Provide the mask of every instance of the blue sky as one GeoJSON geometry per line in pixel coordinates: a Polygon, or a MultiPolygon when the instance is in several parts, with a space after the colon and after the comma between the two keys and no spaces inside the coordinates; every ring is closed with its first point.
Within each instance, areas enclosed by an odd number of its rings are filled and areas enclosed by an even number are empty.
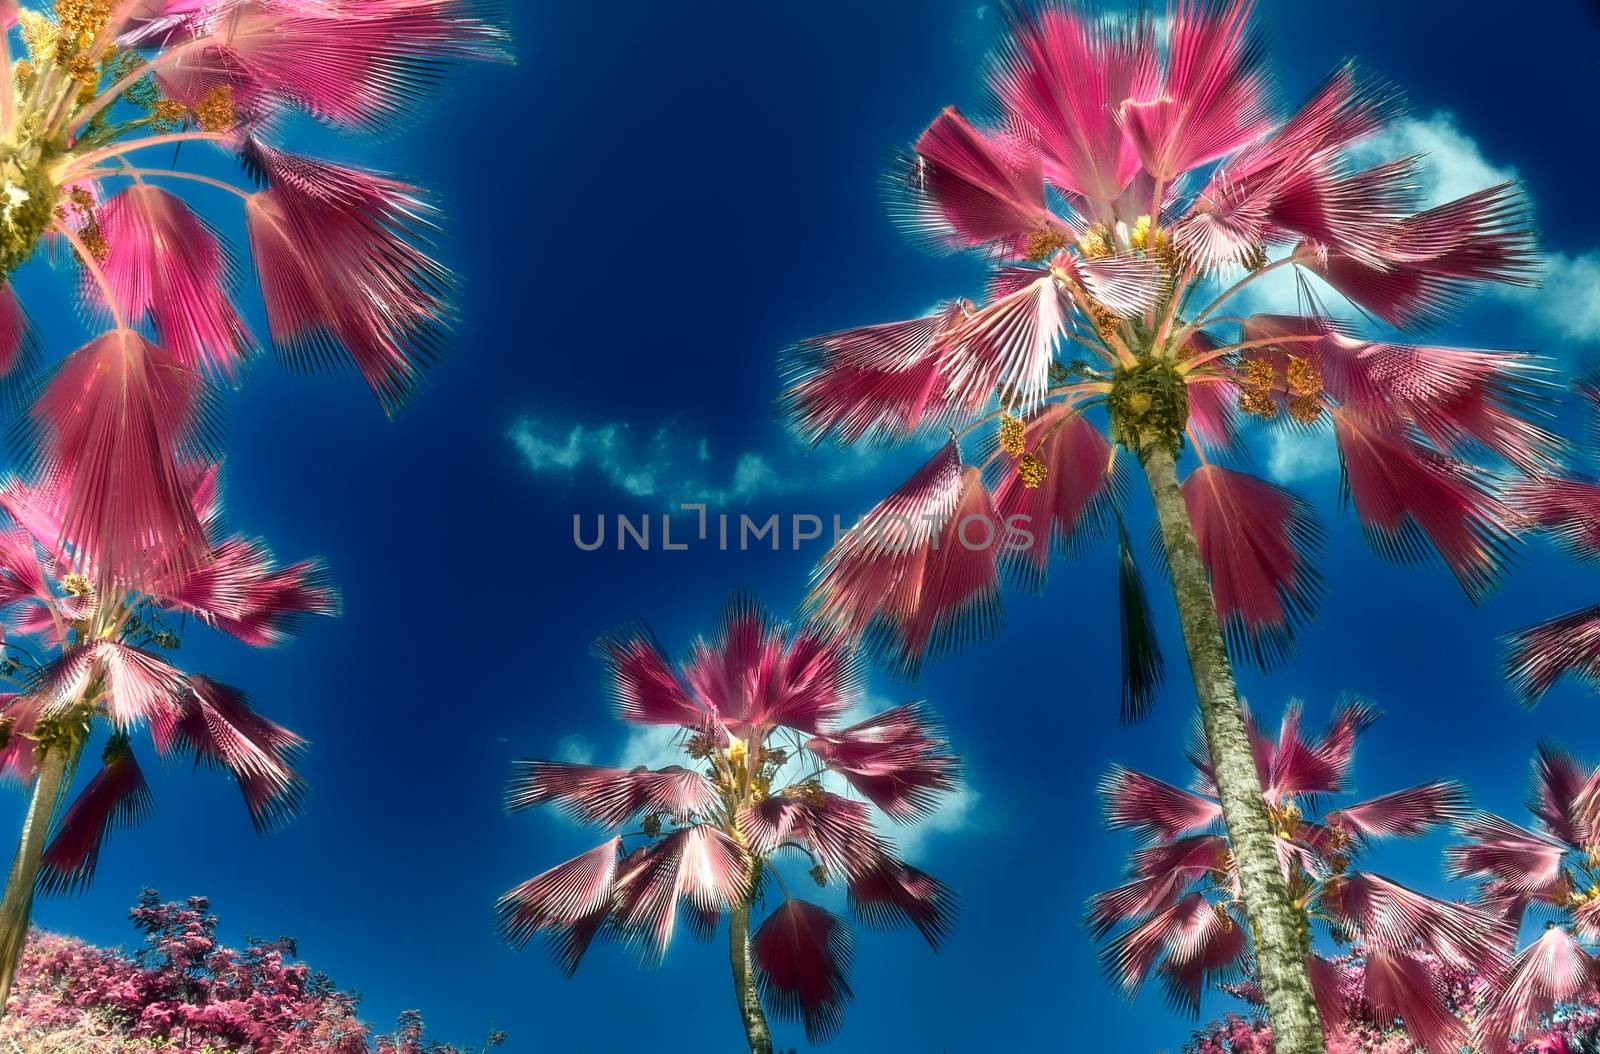
{"type": "MultiPolygon", "coordinates": [[[[455,349],[413,409],[389,424],[352,378],[295,378],[264,364],[229,410],[229,488],[233,524],[268,536],[284,558],[325,554],[346,596],[346,613],[285,650],[263,653],[193,634],[179,654],[185,664],[247,688],[267,712],[312,739],[309,810],[283,834],[255,837],[234,789],[214,773],[160,772],[156,818],[110,844],[92,892],[39,905],[41,923],[106,944],[128,939],[125,911],[142,887],[211,896],[229,936],[294,934],[311,963],[364,994],[373,1022],[418,1006],[442,1039],[509,1030],[511,1051],[606,1051],[646,1043],[663,1054],[739,1048],[724,948],[681,942],[655,971],[602,946],[567,983],[535,948],[519,955],[496,945],[490,909],[498,892],[600,840],[550,815],[503,816],[498,803],[513,757],[586,754],[603,763],[649,746],[610,719],[590,641],[633,617],[647,618],[675,650],[708,626],[730,588],[752,588],[778,611],[794,606],[819,551],[576,552],[572,515],[662,513],[679,499],[706,499],[733,514],[855,516],[921,462],[914,449],[871,455],[795,451],[774,418],[778,350],[804,335],[916,313],[938,299],[980,288],[976,262],[923,256],[890,226],[876,187],[886,149],[910,141],[944,104],[975,107],[994,11],[970,3],[822,0],[807,5],[695,4],[518,5],[519,66],[467,71],[409,135],[340,149],[435,187],[450,216],[445,254],[465,278],[455,349]]],[[[1152,994],[1130,1005],[1104,985],[1079,919],[1084,898],[1118,880],[1125,841],[1100,831],[1093,786],[1112,760],[1178,780],[1192,697],[1179,664],[1146,724],[1118,726],[1112,563],[1103,551],[1057,567],[1043,597],[1012,597],[1000,639],[929,666],[915,686],[875,675],[874,698],[930,700],[968,761],[970,791],[912,847],[917,860],[961,891],[964,914],[946,950],[933,956],[913,933],[857,934],[852,1006],[832,1050],[981,1051],[1065,1046],[1135,1051],[1176,1050],[1190,1029],[1152,994]]],[[[1600,24],[1575,0],[1540,4],[1538,17],[1510,17],[1502,4],[1349,0],[1336,6],[1266,2],[1284,95],[1295,99],[1347,55],[1400,82],[1416,111],[1390,145],[1431,152],[1434,191],[1471,190],[1511,172],[1526,180],[1552,252],[1550,285],[1538,296],[1490,298],[1441,336],[1441,343],[1537,349],[1568,363],[1600,350],[1600,221],[1591,205],[1593,64],[1558,59],[1596,53],[1600,24]]],[[[1496,677],[1496,635],[1596,599],[1596,575],[1532,545],[1491,604],[1474,610],[1440,566],[1394,568],[1373,556],[1337,503],[1337,463],[1315,446],[1258,444],[1258,466],[1315,498],[1329,527],[1328,598],[1288,668],[1241,678],[1252,704],[1272,716],[1293,695],[1320,721],[1341,691],[1360,692],[1387,711],[1357,759],[1357,791],[1378,793],[1443,775],[1466,780],[1481,805],[1516,816],[1534,743],[1546,734],[1600,759],[1592,697],[1567,686],[1530,714],[1516,708],[1496,677]]],[[[1437,839],[1385,853],[1377,869],[1442,893],[1437,839]]],[[[58,351],[74,340],[72,317],[30,300],[58,351]]],[[[1157,596],[1168,657],[1182,655],[1167,599],[1157,596]]],[[[8,794],[0,821],[16,820],[22,796],[8,794]]]]}

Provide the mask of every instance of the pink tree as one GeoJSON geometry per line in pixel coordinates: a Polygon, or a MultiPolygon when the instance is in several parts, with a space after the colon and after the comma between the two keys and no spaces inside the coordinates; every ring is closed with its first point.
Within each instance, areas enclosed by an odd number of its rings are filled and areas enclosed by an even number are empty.
{"type": "Polygon", "coordinates": [[[1136,460],[1153,499],[1214,773],[1280,1051],[1298,1054],[1324,1049],[1296,922],[1237,696],[1232,658],[1267,664],[1283,656],[1323,589],[1316,565],[1320,534],[1311,507],[1291,492],[1224,464],[1244,449],[1241,416],[1332,427],[1349,495],[1370,542],[1383,556],[1410,560],[1433,550],[1476,601],[1493,589],[1512,541],[1513,516],[1492,468],[1547,469],[1559,443],[1542,420],[1543,372],[1525,355],[1372,339],[1334,313],[1341,301],[1398,329],[1426,329],[1486,283],[1531,284],[1536,268],[1535,242],[1516,186],[1493,186],[1431,209],[1418,202],[1415,157],[1359,168],[1349,154],[1404,112],[1396,90],[1345,65],[1285,117],[1275,108],[1249,0],[1169,0],[1165,19],[1097,13],[1074,2],[1004,3],[1005,30],[987,74],[996,121],[982,128],[951,107],[933,121],[891,175],[899,217],[917,240],[939,251],[977,251],[994,266],[986,300],[950,299],[922,318],[845,330],[803,342],[790,357],[789,416],[804,439],[850,443],[949,435],[932,459],[831,550],[817,569],[812,604],[822,619],[868,639],[898,668],[998,631],[1002,573],[1032,588],[1042,584],[1052,553],[1114,527],[1119,546],[1126,715],[1139,716],[1161,681],[1161,658],[1122,516],[1118,466],[1136,460]],[[1297,278],[1299,311],[1252,314],[1241,295],[1271,273],[1297,278]],[[1180,483],[1177,460],[1186,447],[1200,462],[1180,483]]]}
{"type": "MultiPolygon", "coordinates": [[[[1445,986],[1438,983],[1437,966],[1493,974],[1503,962],[1507,932],[1497,915],[1436,899],[1354,866],[1372,843],[1386,837],[1411,837],[1466,817],[1466,791],[1454,782],[1436,781],[1347,805],[1319,809],[1327,797],[1346,791],[1357,740],[1378,715],[1362,702],[1346,702],[1319,736],[1304,733],[1298,703],[1287,707],[1276,738],[1247,722],[1279,865],[1295,911],[1298,941],[1330,1049],[1347,1049],[1351,1032],[1398,1023],[1427,1054],[1457,1054],[1470,1035],[1445,986]],[[1360,945],[1363,986],[1357,999],[1350,999],[1347,975],[1312,943],[1319,925],[1336,943],[1360,945]]],[[[1105,941],[1103,960],[1108,977],[1132,997],[1153,974],[1161,979],[1169,1003],[1196,1014],[1206,985],[1255,975],[1249,928],[1238,907],[1242,886],[1230,840],[1220,828],[1222,811],[1203,749],[1189,754],[1197,770],[1194,792],[1118,767],[1101,782],[1109,826],[1133,832],[1145,842],[1132,856],[1129,881],[1092,899],[1086,921],[1094,935],[1105,941]]]]}
{"type": "Polygon", "coordinates": [[[954,920],[955,896],[944,884],[897,857],[890,842],[877,832],[875,810],[899,823],[916,823],[958,786],[958,761],[920,703],[905,704],[845,726],[846,715],[860,702],[860,670],[853,652],[834,636],[773,622],[753,600],[736,595],[728,602],[714,637],[695,641],[688,659],[676,667],[644,628],[600,640],[597,651],[608,666],[617,715],[630,723],[680,728],[679,745],[691,766],[612,768],[548,761],[522,761],[506,797],[511,811],[551,803],[576,820],[619,831],[598,847],[509,890],[498,903],[502,934],[517,947],[542,934],[562,969],[570,976],[598,934],[609,933],[653,961],[664,955],[680,916],[695,934],[710,937],[726,913],[735,993],[751,1052],[770,1054],[773,1048],[765,1011],[802,1022],[809,1040],[820,1043],[837,1031],[849,998],[850,929],[842,917],[816,903],[793,896],[775,861],[787,853],[805,859],[818,886],[842,885],[854,916],[871,927],[912,924],[935,949],[954,920]],[[751,919],[775,885],[778,899],[751,935],[751,919]]]}
{"type": "Polygon", "coordinates": [[[272,647],[288,640],[304,616],[336,614],[338,599],[316,560],[280,567],[260,540],[223,531],[217,467],[190,466],[187,473],[192,514],[211,540],[202,560],[148,576],[137,586],[105,579],[78,551],[60,543],[66,503],[60,490],[10,481],[0,487],[0,504],[12,522],[0,532],[0,602],[6,639],[0,672],[20,689],[0,698],[0,770],[32,785],[32,796],[0,909],[0,1001],[3,1007],[27,930],[35,888],[48,893],[70,891],[91,882],[105,838],[113,828],[135,824],[154,804],[131,744],[131,733],[147,728],[157,752],[225,769],[236,778],[257,830],[270,830],[297,809],[304,786],[292,763],[303,741],[258,714],[243,692],[204,676],[182,672],[166,656],[182,643],[174,629],[185,616],[258,647],[272,647]],[[59,811],[86,749],[102,725],[107,733],[99,770],[63,813],[59,811]]]}
{"type": "MultiPolygon", "coordinates": [[[[1525,705],[1534,706],[1563,676],[1574,676],[1595,690],[1600,690],[1600,605],[1591,605],[1524,628],[1507,636],[1506,673],[1514,692],[1525,705]]],[[[1574,557],[1589,561],[1600,559],[1600,482],[1589,476],[1544,474],[1516,484],[1510,499],[1534,525],[1574,557]]],[[[1590,453],[1600,457],[1600,368],[1590,369],[1574,386],[1591,417],[1590,453]]]]}
{"type": "MultiPolygon", "coordinates": [[[[1368,995],[1370,950],[1358,943],[1342,954],[1329,958],[1322,970],[1325,1010],[1338,1025],[1328,1030],[1330,1054],[1429,1054],[1427,1047],[1412,1038],[1402,1019],[1377,1009],[1368,995]]],[[[1444,1010],[1464,1024],[1474,1021],[1482,1007],[1488,983],[1476,966],[1452,964],[1417,949],[1409,956],[1419,968],[1418,982],[1425,978],[1444,1010]]],[[[1231,1012],[1197,1030],[1184,1048],[1185,1054],[1274,1054],[1273,1030],[1257,1012],[1243,1013],[1231,1012]]],[[[1259,986],[1249,982],[1223,986],[1250,1004],[1260,1006],[1259,986]]],[[[1550,1054],[1561,1047],[1528,1047],[1527,1054],[1550,1054]]]]}
{"type": "MultiPolygon", "coordinates": [[[[130,915],[144,942],[133,955],[34,930],[23,955],[10,1014],[0,1025],[0,1050],[22,1049],[32,1054],[218,1054],[221,1050],[253,1054],[400,1054],[470,1054],[466,1049],[426,1040],[420,1015],[411,1010],[402,1015],[394,1034],[374,1037],[357,1015],[359,998],[335,987],[331,980],[299,961],[294,940],[253,941],[241,949],[226,946],[216,938],[217,919],[205,897],[164,903],[148,889],[130,915]]],[[[478,1054],[503,1043],[502,1033],[492,1033],[478,1054]]]]}
{"type": "MultiPolygon", "coordinates": [[[[1512,1040],[1528,1037],[1575,1006],[1593,1009],[1600,994],[1596,979],[1600,974],[1600,855],[1600,768],[1585,767],[1555,744],[1540,744],[1533,766],[1533,784],[1528,804],[1536,819],[1532,830],[1483,812],[1458,825],[1467,842],[1446,852],[1454,876],[1480,879],[1482,905],[1504,918],[1507,932],[1516,935],[1532,908],[1545,925],[1541,934],[1514,954],[1505,970],[1494,976],[1494,996],[1484,1014],[1478,1041],[1487,1054],[1517,1049],[1512,1040]]],[[[1550,1047],[1561,1054],[1569,1054],[1566,1047],[1550,1047]]]]}

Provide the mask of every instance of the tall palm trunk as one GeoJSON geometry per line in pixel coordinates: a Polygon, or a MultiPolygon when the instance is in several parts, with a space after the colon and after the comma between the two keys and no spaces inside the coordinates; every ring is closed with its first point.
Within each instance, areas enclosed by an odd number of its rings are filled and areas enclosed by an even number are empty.
{"type": "Polygon", "coordinates": [[[735,989],[751,1054],[772,1054],[773,1049],[769,1026],[761,1005],[755,982],[749,938],[750,902],[742,900],[730,911],[730,955],[735,989]]]}
{"type": "Polygon", "coordinates": [[[1266,806],[1210,585],[1179,484],[1174,455],[1163,449],[1148,449],[1143,459],[1170,567],[1173,586],[1223,816],[1240,881],[1277,1054],[1324,1054],[1325,1044],[1306,964],[1307,948],[1300,916],[1292,904],[1278,863],[1274,830],[1266,806]]]}
{"type": "Polygon", "coordinates": [[[40,747],[39,768],[18,848],[11,867],[0,908],[0,1017],[4,1016],[19,960],[27,937],[36,881],[47,836],[70,762],[71,750],[64,746],[55,745],[40,747]]]}

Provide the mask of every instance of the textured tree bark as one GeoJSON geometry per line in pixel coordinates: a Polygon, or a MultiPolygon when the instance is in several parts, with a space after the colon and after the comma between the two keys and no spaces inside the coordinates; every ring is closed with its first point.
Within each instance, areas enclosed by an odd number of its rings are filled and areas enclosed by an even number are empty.
{"type": "Polygon", "coordinates": [[[1143,459],[1171,569],[1172,582],[1226,828],[1241,882],[1243,902],[1253,937],[1261,983],[1272,1028],[1276,1054],[1324,1054],[1325,1043],[1306,964],[1308,950],[1298,912],[1293,906],[1277,860],[1274,829],[1267,811],[1208,578],[1179,485],[1174,455],[1163,450],[1150,450],[1143,459]]]}
{"type": "Polygon", "coordinates": [[[26,941],[36,881],[46,840],[69,763],[68,751],[60,746],[44,750],[18,847],[0,905],[0,1017],[4,1016],[19,959],[26,941]]]}
{"type": "Polygon", "coordinates": [[[759,998],[754,976],[749,939],[750,906],[747,901],[733,907],[730,912],[730,955],[735,991],[742,1017],[751,1054],[772,1054],[773,1049],[769,1026],[759,998]]]}

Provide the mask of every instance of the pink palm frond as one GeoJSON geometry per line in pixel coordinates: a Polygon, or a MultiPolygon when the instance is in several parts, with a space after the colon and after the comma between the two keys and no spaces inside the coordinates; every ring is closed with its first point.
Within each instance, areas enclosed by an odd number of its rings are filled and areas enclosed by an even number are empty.
{"type": "Polygon", "coordinates": [[[1272,124],[1264,69],[1265,45],[1248,26],[1254,0],[1174,0],[1168,11],[1167,47],[1160,92],[1127,98],[1116,111],[1120,126],[1150,174],[1168,183],[1186,171],[1222,157],[1253,142],[1268,131],[1272,124]]]}
{"type": "Polygon", "coordinates": [[[1063,227],[1046,207],[1041,158],[1032,144],[1019,136],[980,133],[954,107],[945,109],[919,137],[901,180],[906,198],[901,208],[902,223],[912,235],[931,247],[959,250],[996,242],[1013,249],[1031,233],[1063,227]]]}
{"type": "Polygon", "coordinates": [[[975,523],[998,531],[999,520],[977,470],[964,465],[953,439],[910,479],[875,508],[831,548],[815,572],[807,602],[823,623],[857,636],[872,630],[875,648],[905,673],[915,673],[924,657],[993,634],[1000,622],[997,551],[1002,542],[971,526],[975,523]]]}
{"type": "Polygon", "coordinates": [[[784,369],[790,380],[783,397],[785,414],[802,440],[813,446],[830,437],[848,445],[862,439],[892,441],[953,420],[959,405],[947,395],[948,383],[936,350],[941,337],[955,328],[966,315],[966,304],[958,299],[921,318],[842,331],[801,342],[787,353],[784,369]]]}
{"type": "Polygon", "coordinates": [[[674,765],[656,771],[642,767],[624,769],[560,762],[523,760],[515,763],[515,774],[506,791],[505,807],[510,812],[554,803],[563,813],[583,823],[617,827],[647,811],[658,813],[685,822],[696,816],[709,814],[717,805],[716,793],[700,773],[674,765]]]}
{"type": "Polygon", "coordinates": [[[1202,991],[1208,983],[1237,975],[1249,945],[1245,926],[1231,911],[1220,909],[1202,897],[1185,900],[1188,907],[1177,921],[1177,932],[1169,939],[1160,971],[1169,1005],[1194,1016],[1198,1015],[1202,991]]]}
{"type": "MultiPolygon", "coordinates": [[[[1208,456],[1235,457],[1242,451],[1239,427],[1239,386],[1234,381],[1220,377],[1189,386],[1189,426],[1197,443],[1208,456]]],[[[1220,345],[1208,334],[1200,331],[1190,336],[1189,344],[1192,354],[1199,355],[1216,350],[1220,345]]]]}
{"type": "Polygon", "coordinates": [[[1378,343],[1363,346],[1351,367],[1365,375],[1354,401],[1364,411],[1381,416],[1385,410],[1362,394],[1377,394],[1383,406],[1398,412],[1441,449],[1462,456],[1485,450],[1528,472],[1548,472],[1563,447],[1563,441],[1541,423],[1550,421],[1544,407],[1553,393],[1549,370],[1523,354],[1456,348],[1378,343]]]}
{"type": "Polygon", "coordinates": [[[1036,13],[1016,4],[1004,7],[1008,30],[987,80],[1008,118],[1027,133],[1041,153],[1044,174],[1053,185],[1083,201],[1083,209],[1095,220],[1106,219],[1111,206],[1140,169],[1139,157],[1116,123],[1115,110],[1125,99],[1151,97],[1159,86],[1152,23],[1142,18],[1112,30],[1088,12],[1064,5],[1044,7],[1036,13]]]}
{"type": "Polygon", "coordinates": [[[1559,1004],[1595,987],[1596,962],[1563,927],[1551,924],[1540,937],[1512,959],[1507,969],[1505,981],[1484,1018],[1485,1032],[1489,1038],[1488,1049],[1501,1050],[1505,1041],[1520,1034],[1559,1004]]]}
{"type": "MultiPolygon", "coordinates": [[[[228,293],[237,278],[237,264],[219,235],[178,197],[149,184],[137,183],[109,198],[97,211],[97,219],[109,247],[102,269],[125,315],[133,320],[149,317],[161,346],[186,368],[235,381],[253,343],[228,293]]],[[[85,274],[84,297],[96,297],[99,288],[85,274]]]]}
{"type": "MultiPolygon", "coordinates": [[[[0,606],[13,607],[13,611],[8,615],[7,623],[15,629],[17,614],[14,605],[26,605],[35,608],[46,607],[55,600],[54,592],[46,582],[46,571],[32,537],[26,530],[14,528],[0,531],[0,606]]],[[[4,505],[4,498],[0,495],[0,505],[4,505]]]]}
{"type": "Polygon", "coordinates": [[[1108,470],[1111,448],[1101,432],[1074,409],[1055,404],[1029,417],[1025,426],[1024,448],[1046,466],[1046,474],[1037,487],[1027,487],[1019,473],[1008,470],[993,487],[993,503],[1003,523],[1024,523],[1032,536],[1031,544],[1002,552],[1002,561],[1025,582],[1041,585],[1053,551],[1072,551],[1104,532],[1112,517],[1113,480],[1108,470]]]}
{"type": "Polygon", "coordinates": [[[1586,801],[1593,775],[1586,772],[1570,754],[1554,743],[1542,741],[1537,745],[1532,792],[1526,804],[1549,833],[1574,848],[1581,848],[1588,840],[1586,801]]]}
{"type": "Polygon", "coordinates": [[[1115,766],[1100,782],[1099,793],[1105,808],[1108,827],[1114,830],[1130,830],[1140,837],[1153,840],[1174,838],[1205,829],[1221,819],[1221,806],[1216,800],[1187,791],[1133,770],[1115,766]]]}
{"type": "Polygon", "coordinates": [[[174,563],[194,562],[204,551],[207,539],[191,503],[188,482],[179,465],[179,453],[193,448],[203,416],[201,377],[132,331],[120,330],[104,334],[68,357],[42,394],[34,410],[41,433],[43,469],[48,486],[58,488],[62,505],[60,538],[102,573],[134,582],[174,563]]]}
{"type": "Polygon", "coordinates": [[[1249,475],[1211,464],[1196,469],[1183,484],[1183,492],[1197,541],[1210,576],[1215,605],[1231,647],[1263,666],[1282,660],[1291,646],[1295,630],[1311,617],[1322,590],[1322,578],[1313,565],[1322,548],[1321,531],[1308,504],[1288,490],[1249,475]]]}
{"type": "Polygon", "coordinates": [[[811,801],[805,796],[775,796],[766,798],[741,816],[741,829],[747,834],[753,851],[770,857],[791,842],[809,851],[829,878],[845,881],[867,874],[880,866],[887,849],[874,831],[872,818],[865,803],[847,799],[829,792],[823,792],[811,801]]]}
{"type": "Polygon", "coordinates": [[[1568,479],[1548,477],[1518,480],[1508,488],[1508,503],[1576,559],[1600,559],[1600,482],[1578,478],[1568,479]]]}
{"type": "Polygon", "coordinates": [[[101,639],[66,652],[41,669],[27,691],[30,697],[37,699],[45,716],[58,716],[85,699],[98,678],[101,683],[99,690],[113,723],[122,731],[142,722],[162,722],[176,719],[188,690],[183,673],[152,653],[113,640],[101,639]]]}
{"type": "Polygon", "coordinates": [[[736,592],[725,605],[716,633],[709,639],[697,640],[681,673],[697,704],[706,708],[733,735],[760,739],[768,729],[782,725],[809,734],[818,731],[859,698],[863,677],[860,661],[841,633],[811,624],[796,631],[775,622],[754,597],[736,592]]]}
{"type": "Polygon", "coordinates": [[[197,763],[228,771],[238,783],[257,832],[266,833],[279,829],[301,809],[308,787],[294,766],[306,744],[300,736],[260,715],[244,692],[196,674],[188,678],[181,712],[174,720],[164,716],[152,722],[152,736],[162,753],[193,753],[197,763]]]}
{"type": "Polygon", "coordinates": [[[208,43],[199,61],[167,71],[165,80],[182,85],[192,80],[209,87],[221,76],[242,100],[252,100],[261,111],[287,103],[334,125],[364,131],[385,131],[413,114],[431,92],[443,67],[454,60],[505,58],[506,35],[496,24],[476,16],[472,0],[351,0],[335,7],[316,4],[237,5],[178,24],[208,43]]]}
{"type": "Polygon", "coordinates": [[[60,821],[42,857],[38,881],[40,891],[50,896],[85,889],[92,882],[104,842],[113,828],[134,826],[147,817],[154,807],[154,800],[144,776],[124,737],[114,737],[104,751],[102,768],[78,795],[60,821]]]}
{"type": "Polygon", "coordinates": [[[809,624],[794,632],[780,631],[777,644],[766,652],[755,690],[756,696],[746,711],[746,724],[758,728],[785,727],[804,733],[818,733],[862,698],[865,675],[861,658],[840,634],[809,624]]]}
{"type": "Polygon", "coordinates": [[[501,896],[496,909],[498,926],[502,938],[515,947],[524,947],[535,935],[557,936],[552,946],[567,976],[571,976],[588,945],[587,939],[576,946],[563,943],[559,938],[583,926],[598,915],[603,918],[610,910],[619,861],[621,838],[615,837],[592,850],[529,879],[501,896]],[[564,947],[577,951],[575,955],[565,956],[560,954],[564,947]]]}
{"type": "Polygon", "coordinates": [[[1418,947],[1451,963],[1493,972],[1494,965],[1504,963],[1505,948],[1512,936],[1498,919],[1479,909],[1426,896],[1374,874],[1355,872],[1332,881],[1323,889],[1322,904],[1342,925],[1373,947],[1404,958],[1418,947]]]}
{"type": "Polygon", "coordinates": [[[1368,539],[1379,552],[1394,560],[1416,560],[1430,543],[1475,603],[1492,591],[1510,555],[1513,514],[1488,475],[1465,463],[1448,457],[1399,432],[1388,430],[1364,414],[1341,408],[1333,414],[1347,488],[1368,539]]]}
{"type": "Polygon", "coordinates": [[[648,961],[659,962],[674,934],[680,899],[693,907],[708,910],[724,907],[743,896],[749,879],[744,851],[724,832],[702,824],[678,829],[647,848],[635,859],[625,862],[615,881],[616,901],[612,916],[621,936],[648,961]]]}
{"type": "Polygon", "coordinates": [[[1022,407],[1033,406],[1049,386],[1049,367],[1070,311],[1067,297],[1052,271],[1017,267],[997,274],[995,296],[990,303],[940,335],[937,350],[941,374],[946,378],[949,398],[970,410],[982,406],[998,387],[1016,394],[1010,399],[1022,407]]]}
{"type": "Polygon", "coordinates": [[[1396,225],[1377,262],[1367,262],[1337,251],[1313,250],[1311,267],[1343,295],[1388,323],[1404,328],[1436,325],[1447,319],[1479,285],[1490,283],[1524,286],[1534,284],[1538,271],[1538,256],[1525,202],[1514,182],[1494,186],[1407,218],[1396,225]]]}
{"type": "Polygon", "coordinates": [[[321,561],[313,560],[279,568],[264,541],[238,535],[215,545],[199,564],[178,569],[152,585],[149,591],[171,607],[190,613],[213,626],[255,646],[277,646],[294,636],[304,615],[331,617],[339,613],[339,598],[321,561]]]}
{"type": "Polygon", "coordinates": [[[1458,825],[1458,830],[1469,842],[1445,850],[1449,876],[1490,879],[1500,888],[1509,892],[1537,896],[1550,896],[1562,886],[1562,870],[1566,849],[1561,844],[1488,813],[1480,813],[1458,825]]]}
{"type": "Polygon", "coordinates": [[[1506,649],[1503,667],[1508,682],[1514,693],[1525,706],[1534,706],[1564,676],[1573,676],[1592,688],[1600,689],[1600,604],[1584,608],[1520,629],[1502,638],[1506,649]]]}
{"type": "Polygon", "coordinates": [[[905,924],[913,925],[933,949],[938,950],[954,926],[958,900],[953,888],[917,868],[883,853],[876,866],[849,880],[848,897],[852,913],[869,926],[878,929],[890,929],[905,924]]]}
{"type": "Polygon", "coordinates": [[[1378,254],[1393,226],[1403,220],[1414,202],[1416,157],[1402,157],[1377,164],[1364,170],[1348,172],[1327,165],[1289,170],[1279,181],[1269,206],[1263,210],[1265,220],[1274,233],[1284,232],[1312,240],[1332,252],[1341,253],[1361,262],[1381,263],[1378,254]]]}
{"type": "Polygon", "coordinates": [[[1405,112],[1405,102],[1395,86],[1347,62],[1327,77],[1286,122],[1269,137],[1250,144],[1220,167],[1227,184],[1246,189],[1272,184],[1274,178],[1310,166],[1318,166],[1385,129],[1405,112]]]}
{"type": "Polygon", "coordinates": [[[1177,1007],[1193,1012],[1197,1007],[1199,988],[1209,977],[1234,969],[1246,949],[1242,927],[1230,914],[1226,916],[1201,893],[1192,891],[1171,906],[1111,939],[1102,951],[1102,966],[1108,978],[1130,997],[1135,996],[1158,963],[1167,979],[1169,1000],[1177,1007]]]}
{"type": "Polygon", "coordinates": [[[269,184],[247,200],[246,219],[274,347],[295,368],[320,368],[347,361],[353,364],[392,416],[421,384],[423,367],[435,359],[442,328],[450,319],[447,301],[454,282],[449,272],[429,256],[433,210],[414,188],[374,173],[289,154],[253,142],[245,159],[269,184]]]}
{"type": "Polygon", "coordinates": [[[678,725],[697,728],[711,716],[693,700],[654,635],[645,627],[636,627],[619,634],[602,637],[595,645],[595,653],[608,667],[611,695],[616,711],[621,718],[632,723],[678,725]]]}
{"type": "Polygon", "coordinates": [[[1364,993],[1376,1019],[1392,1021],[1397,1018],[1403,1022],[1409,1036],[1430,1054],[1458,1054],[1468,1037],[1467,1027],[1443,1003],[1436,983],[1425,965],[1415,957],[1384,950],[1371,950],[1365,960],[1364,993]]]}
{"type": "Polygon", "coordinates": [[[806,742],[806,749],[823,761],[827,768],[842,775],[858,792],[899,823],[914,823],[934,811],[944,796],[959,788],[959,759],[952,753],[929,712],[919,703],[898,706],[836,732],[821,734],[806,742]]]}
{"type": "Polygon", "coordinates": [[[0,284],[0,377],[25,374],[38,354],[38,337],[32,323],[10,283],[0,284]]]}
{"type": "Polygon", "coordinates": [[[1172,907],[1196,876],[1186,871],[1174,870],[1136,878],[1090,897],[1084,918],[1085,926],[1095,940],[1102,940],[1121,924],[1144,918],[1172,907]]]}
{"type": "Polygon", "coordinates": [[[1329,822],[1352,834],[1370,837],[1392,836],[1417,837],[1433,826],[1458,823],[1466,818],[1469,797],[1464,786],[1457,781],[1436,781],[1393,792],[1347,807],[1342,807],[1329,815],[1329,822]]]}
{"type": "Polygon", "coordinates": [[[789,897],[762,922],[751,942],[759,992],[768,1009],[780,1019],[802,1022],[809,1042],[820,1043],[832,1037],[841,1025],[843,1010],[853,995],[846,978],[852,955],[851,935],[843,920],[818,905],[789,897]]]}

